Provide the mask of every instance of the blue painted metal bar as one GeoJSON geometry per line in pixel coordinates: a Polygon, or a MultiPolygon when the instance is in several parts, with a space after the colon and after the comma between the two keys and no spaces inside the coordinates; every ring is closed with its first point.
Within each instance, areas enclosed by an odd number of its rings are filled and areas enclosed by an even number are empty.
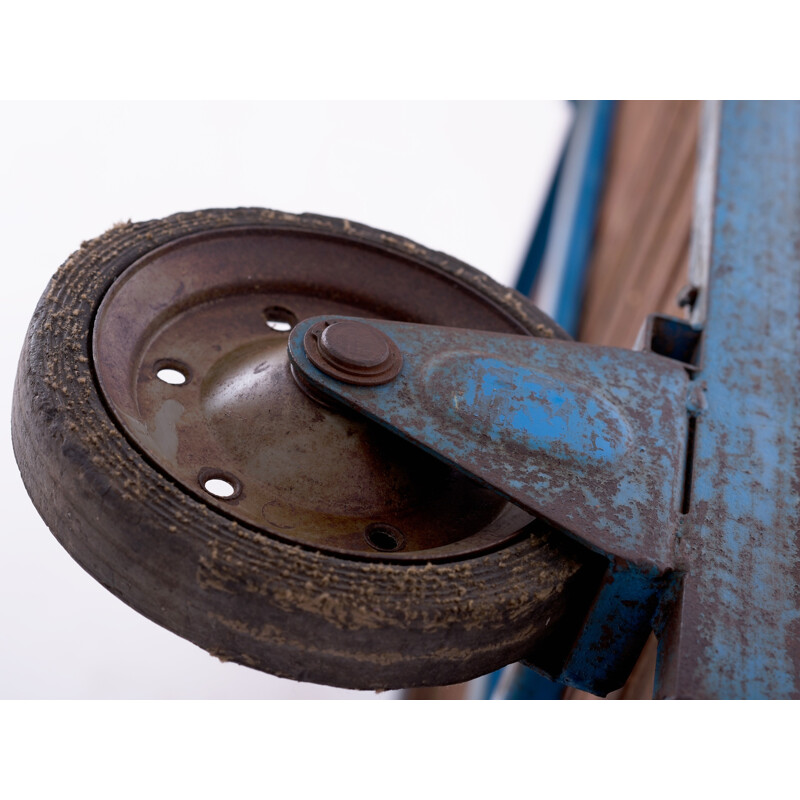
{"type": "Polygon", "coordinates": [[[675,556],[684,574],[680,596],[664,612],[667,619],[661,638],[656,694],[670,697],[772,698],[800,696],[800,463],[798,404],[800,389],[800,106],[796,103],[726,103],[710,107],[705,120],[705,163],[717,176],[701,175],[700,185],[712,202],[700,203],[699,236],[691,271],[701,290],[693,321],[705,324],[703,365],[694,381],[698,398],[691,501],[675,556]]]}
{"type": "MultiPolygon", "coordinates": [[[[542,208],[536,221],[532,238],[521,267],[515,287],[519,292],[527,296],[531,295],[540,272],[541,267],[550,234],[554,208],[559,190],[565,162],[575,130],[575,120],[580,102],[574,101],[568,101],[573,110],[574,114],[570,128],[565,140],[542,208]]],[[[581,101],[585,104],[590,101],[581,101]]]]}
{"type": "Polygon", "coordinates": [[[605,579],[572,646],[540,669],[550,676],[601,693],[622,682],[651,623],[659,636],[657,697],[800,697],[800,420],[797,413],[800,394],[800,104],[732,103],[709,108],[701,154],[703,169],[716,170],[716,179],[701,174],[692,274],[699,287],[691,327],[674,320],[648,324],[642,353],[524,337],[370,320],[355,324],[382,331],[402,352],[402,369],[381,386],[358,386],[340,382],[308,361],[303,336],[322,319],[301,321],[289,337],[289,354],[295,368],[311,386],[442,458],[609,559],[605,579]]]}
{"type": "Polygon", "coordinates": [[[657,606],[659,593],[665,582],[656,568],[636,568],[627,563],[611,560],[593,605],[588,614],[581,632],[562,668],[558,681],[581,689],[586,686],[586,675],[593,675],[592,690],[603,695],[620,687],[615,681],[620,671],[627,675],[633,668],[651,631],[650,623],[657,606]]]}
{"type": "Polygon", "coordinates": [[[554,209],[562,174],[565,157],[569,142],[569,138],[560,158],[538,220],[515,287],[518,291],[527,296],[531,295],[540,272],[551,228],[554,209]]]}
{"type": "Polygon", "coordinates": [[[577,105],[575,123],[554,184],[551,217],[547,217],[546,246],[542,246],[544,235],[535,236],[517,287],[526,294],[530,294],[533,263],[539,259],[534,295],[536,303],[546,311],[573,337],[577,334],[587,269],[604,179],[605,168],[613,125],[615,105],[612,101],[580,101],[577,105]]]}

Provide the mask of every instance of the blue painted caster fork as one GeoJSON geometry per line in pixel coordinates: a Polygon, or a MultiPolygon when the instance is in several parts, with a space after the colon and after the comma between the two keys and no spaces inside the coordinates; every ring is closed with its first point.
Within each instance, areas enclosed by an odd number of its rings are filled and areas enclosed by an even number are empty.
{"type": "Polygon", "coordinates": [[[692,263],[691,321],[652,316],[644,330],[639,351],[432,326],[332,317],[304,320],[291,333],[288,353],[303,383],[382,425],[478,480],[577,542],[600,567],[595,596],[574,625],[542,652],[531,653],[528,663],[554,680],[603,695],[623,684],[651,628],[660,639],[655,694],[659,697],[738,698],[800,697],[799,492],[797,399],[800,395],[800,105],[786,103],[709,103],[704,113],[692,263]]]}

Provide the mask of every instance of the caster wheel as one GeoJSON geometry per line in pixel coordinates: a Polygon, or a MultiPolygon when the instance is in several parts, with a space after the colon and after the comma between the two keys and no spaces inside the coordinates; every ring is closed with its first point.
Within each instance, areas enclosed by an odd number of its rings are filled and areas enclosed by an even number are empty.
{"type": "Polygon", "coordinates": [[[299,386],[288,365],[287,333],[298,320],[326,313],[533,335],[564,336],[541,311],[463,263],[395,236],[342,220],[241,208],[180,214],[161,220],[117,226],[74,253],[56,274],[36,309],[20,359],[11,432],[25,487],[49,528],[78,563],[119,598],[149,618],[219,657],[285,677],[350,688],[380,689],[459,682],[519,659],[550,634],[566,611],[566,596],[583,563],[577,547],[466,477],[373,424],[322,404],[299,386]]]}

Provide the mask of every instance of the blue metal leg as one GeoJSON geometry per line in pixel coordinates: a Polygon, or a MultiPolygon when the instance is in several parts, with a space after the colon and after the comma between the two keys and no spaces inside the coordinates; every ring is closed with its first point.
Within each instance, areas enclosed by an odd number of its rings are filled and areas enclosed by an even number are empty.
{"type": "Polygon", "coordinates": [[[612,101],[580,101],[577,105],[575,121],[556,178],[523,268],[517,288],[525,294],[533,294],[537,303],[546,311],[573,337],[577,334],[586,275],[604,179],[605,169],[613,125],[615,105],[612,101]]]}
{"type": "Polygon", "coordinates": [[[699,293],[693,321],[704,326],[703,366],[694,379],[700,414],[697,418],[690,503],[677,548],[677,564],[685,573],[683,589],[666,614],[656,692],[663,697],[779,698],[800,696],[800,462],[798,405],[800,383],[800,106],[796,103],[727,103],[711,106],[706,118],[706,163],[717,181],[701,175],[710,197],[699,205],[698,244],[692,269],[699,293]]]}

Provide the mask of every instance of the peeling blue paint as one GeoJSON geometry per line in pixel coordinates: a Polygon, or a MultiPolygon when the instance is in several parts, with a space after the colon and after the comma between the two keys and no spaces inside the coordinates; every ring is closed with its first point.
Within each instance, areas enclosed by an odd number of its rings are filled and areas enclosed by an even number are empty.
{"type": "Polygon", "coordinates": [[[660,636],[656,696],[724,698],[800,698],[800,368],[800,103],[725,103],[722,112],[707,283],[700,287],[693,323],[702,328],[702,360],[685,366],[660,355],[524,337],[369,320],[396,342],[405,359],[400,375],[391,384],[375,387],[344,385],[318,371],[306,358],[301,339],[315,319],[298,324],[289,339],[290,358],[313,386],[453,465],[607,557],[606,576],[578,636],[553,678],[594,691],[608,691],[635,659],[652,623],[660,636]],[[697,308],[708,308],[704,319],[698,320],[697,308]]]}

